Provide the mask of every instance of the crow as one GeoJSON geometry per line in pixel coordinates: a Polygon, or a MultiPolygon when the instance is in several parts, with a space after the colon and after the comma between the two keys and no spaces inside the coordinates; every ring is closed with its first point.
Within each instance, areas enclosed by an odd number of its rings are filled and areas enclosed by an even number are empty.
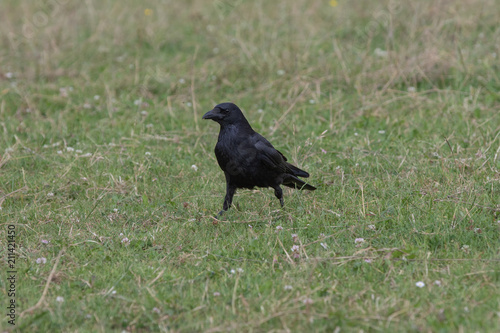
{"type": "Polygon", "coordinates": [[[233,198],[237,188],[243,188],[252,189],[256,186],[265,188],[270,187],[274,189],[275,195],[279,200],[282,208],[284,206],[283,193],[280,185],[302,190],[316,190],[314,186],[307,184],[297,177],[309,177],[308,173],[289,163],[284,155],[274,148],[272,144],[261,135],[254,131],[240,109],[234,103],[223,103],[217,105],[210,111],[203,115],[202,119],[210,119],[220,124],[220,130],[217,143],[215,147],[215,154],[220,168],[224,171],[226,182],[226,193],[222,209],[216,216],[221,215],[231,207],[233,198]]]}

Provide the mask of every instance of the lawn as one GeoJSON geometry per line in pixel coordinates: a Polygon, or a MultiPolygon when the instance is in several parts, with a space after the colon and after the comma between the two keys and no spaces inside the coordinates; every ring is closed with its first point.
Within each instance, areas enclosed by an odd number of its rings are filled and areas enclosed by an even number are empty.
{"type": "Polygon", "coordinates": [[[45,0],[36,2],[1,0],[0,9],[0,227],[2,332],[500,332],[500,15],[500,7],[495,0],[443,1],[227,1],[95,1],[45,0]],[[231,209],[218,220],[213,217],[222,207],[226,184],[213,152],[220,126],[200,118],[216,104],[229,101],[239,105],[252,126],[295,164],[312,174],[308,181],[318,189],[314,192],[285,190],[285,207],[281,209],[272,189],[238,190],[231,209]]]}

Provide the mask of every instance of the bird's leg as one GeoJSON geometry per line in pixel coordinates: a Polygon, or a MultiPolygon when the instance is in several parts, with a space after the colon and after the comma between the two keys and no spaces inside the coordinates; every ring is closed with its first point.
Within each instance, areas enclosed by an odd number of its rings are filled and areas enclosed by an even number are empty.
{"type": "Polygon", "coordinates": [[[236,187],[227,183],[226,192],[226,194],[223,205],[223,209],[216,215],[219,216],[220,216],[231,207],[232,203],[233,197],[236,191],[236,187]]]}
{"type": "Polygon", "coordinates": [[[284,205],[283,194],[283,192],[280,186],[275,186],[277,187],[274,187],[275,192],[275,196],[280,200],[281,207],[285,206],[284,205]]]}

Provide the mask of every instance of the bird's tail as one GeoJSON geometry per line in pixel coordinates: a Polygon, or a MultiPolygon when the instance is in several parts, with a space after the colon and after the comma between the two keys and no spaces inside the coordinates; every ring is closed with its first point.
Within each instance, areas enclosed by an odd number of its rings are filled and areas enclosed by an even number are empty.
{"type": "Polygon", "coordinates": [[[287,167],[291,170],[294,176],[307,178],[308,176],[309,178],[309,174],[305,171],[289,163],[287,163],[287,167]]]}
{"type": "MultiPolygon", "coordinates": [[[[292,175],[287,175],[289,176],[284,179],[283,185],[289,187],[302,190],[304,189],[312,191],[317,189],[313,186],[306,183],[300,179],[292,175]]],[[[301,170],[297,168],[298,170],[303,171],[301,170]]]]}

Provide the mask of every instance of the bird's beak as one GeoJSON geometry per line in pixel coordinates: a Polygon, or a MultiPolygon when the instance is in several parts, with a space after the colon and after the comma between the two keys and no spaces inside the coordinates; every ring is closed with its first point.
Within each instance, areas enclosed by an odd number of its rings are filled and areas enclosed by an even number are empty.
{"type": "Polygon", "coordinates": [[[214,109],[210,110],[212,111],[209,111],[203,115],[202,119],[213,119],[217,117],[217,115],[215,113],[214,109]]]}

